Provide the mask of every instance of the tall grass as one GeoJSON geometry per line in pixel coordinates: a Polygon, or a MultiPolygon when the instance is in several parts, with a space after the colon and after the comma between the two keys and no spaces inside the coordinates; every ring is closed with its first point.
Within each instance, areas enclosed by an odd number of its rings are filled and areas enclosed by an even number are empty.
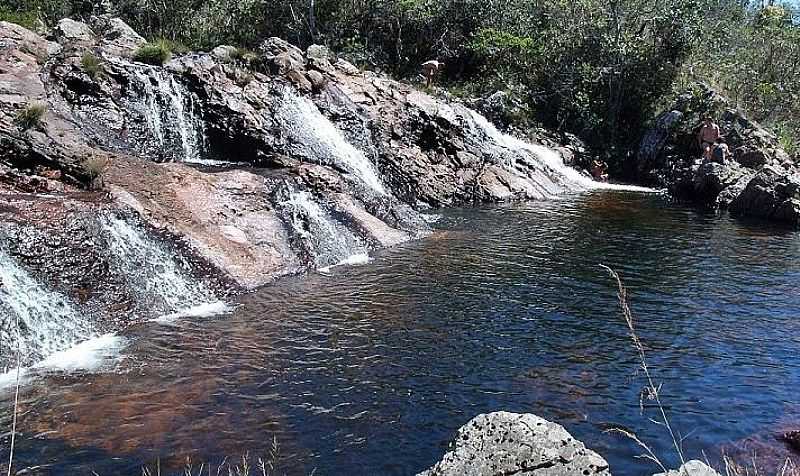
{"type": "MultiPolygon", "coordinates": [[[[252,461],[246,452],[239,460],[231,461],[224,459],[216,468],[213,464],[202,463],[198,465],[193,464],[189,458],[180,473],[183,476],[278,476],[278,464],[280,456],[280,447],[277,438],[273,436],[272,444],[266,459],[260,457],[252,461]]],[[[142,476],[163,476],[160,461],[157,461],[155,468],[142,467],[142,476]]]]}
{"type": "Polygon", "coordinates": [[[14,119],[14,123],[22,130],[27,130],[40,127],[43,123],[47,108],[46,103],[35,101],[30,103],[24,108],[18,112],[14,119]]]}

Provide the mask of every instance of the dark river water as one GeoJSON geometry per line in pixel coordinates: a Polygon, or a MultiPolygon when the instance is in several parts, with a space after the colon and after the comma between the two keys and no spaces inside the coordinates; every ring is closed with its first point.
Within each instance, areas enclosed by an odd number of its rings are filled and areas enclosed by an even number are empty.
{"type": "MultiPolygon", "coordinates": [[[[163,469],[177,470],[189,456],[194,462],[267,455],[276,439],[280,474],[415,474],[439,460],[457,428],[479,413],[501,410],[531,412],[559,423],[609,461],[615,475],[650,475],[658,468],[635,456],[641,453],[630,440],[604,431],[616,426],[633,430],[669,464],[677,463],[665,430],[647,420],[653,410],[647,401],[644,416],[639,406],[642,381],[635,352],[617,306],[614,284],[598,263],[616,268],[631,291],[631,303],[654,376],[663,384],[663,400],[688,456],[717,462],[722,451],[741,456],[755,449],[768,463],[790,454],[773,436],[782,428],[800,425],[800,234],[677,207],[660,196],[598,192],[551,202],[445,212],[433,237],[380,253],[367,265],[289,279],[240,298],[230,315],[180,320],[168,325],[151,323],[126,331],[127,346],[113,371],[48,375],[23,388],[17,459],[23,465],[42,466],[32,474],[141,474],[140,466],[158,461],[163,469]]],[[[0,405],[9,409],[8,393],[0,395],[0,405]]]]}

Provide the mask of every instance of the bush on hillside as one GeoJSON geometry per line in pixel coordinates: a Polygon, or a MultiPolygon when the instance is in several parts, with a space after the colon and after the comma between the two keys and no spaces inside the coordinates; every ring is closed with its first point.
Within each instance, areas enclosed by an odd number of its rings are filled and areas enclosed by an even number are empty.
{"type": "Polygon", "coordinates": [[[135,52],[133,58],[136,61],[156,66],[161,66],[171,58],[172,51],[168,42],[161,40],[155,42],[146,44],[141,47],[135,52]]]}
{"type": "Polygon", "coordinates": [[[20,129],[27,130],[40,127],[43,123],[47,108],[46,104],[41,102],[32,102],[26,106],[26,107],[19,111],[15,117],[14,122],[20,129]]]}
{"type": "Polygon", "coordinates": [[[92,78],[96,78],[102,71],[102,61],[98,57],[91,53],[87,52],[82,56],[81,61],[81,66],[84,72],[92,78]]]}

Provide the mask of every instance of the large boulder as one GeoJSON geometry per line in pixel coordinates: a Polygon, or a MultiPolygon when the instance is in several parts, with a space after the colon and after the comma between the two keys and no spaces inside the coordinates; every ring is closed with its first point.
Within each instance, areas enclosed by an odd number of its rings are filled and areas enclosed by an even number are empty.
{"type": "Polygon", "coordinates": [[[135,51],[145,44],[146,40],[131,27],[120,18],[105,15],[92,17],[91,22],[93,29],[101,35],[101,45],[104,51],[111,55],[123,57],[131,57],[135,51]]]}
{"type": "Polygon", "coordinates": [[[771,166],[766,166],[750,181],[738,197],[733,200],[730,205],[731,212],[737,215],[764,218],[788,223],[796,226],[800,224],[800,174],[790,173],[783,169],[771,166]]]}
{"type": "Polygon", "coordinates": [[[60,20],[53,30],[53,34],[56,40],[63,45],[65,44],[89,46],[94,44],[96,40],[96,35],[87,24],[67,18],[60,20]]]}
{"type": "Polygon", "coordinates": [[[550,475],[610,475],[609,466],[604,459],[575,439],[561,426],[534,415],[503,412],[497,412],[478,416],[459,429],[452,443],[450,451],[434,466],[420,474],[420,476],[475,476],[509,474],[550,475]]]}
{"type": "Polygon", "coordinates": [[[669,471],[668,472],[655,474],[652,476],[720,476],[718,472],[704,463],[698,460],[692,460],[687,462],[678,469],[669,471]]]}
{"type": "Polygon", "coordinates": [[[701,165],[694,174],[693,183],[695,195],[700,198],[705,197],[706,202],[714,202],[722,191],[737,183],[743,176],[748,175],[747,171],[734,162],[728,162],[724,164],[715,162],[709,162],[701,165]]]}

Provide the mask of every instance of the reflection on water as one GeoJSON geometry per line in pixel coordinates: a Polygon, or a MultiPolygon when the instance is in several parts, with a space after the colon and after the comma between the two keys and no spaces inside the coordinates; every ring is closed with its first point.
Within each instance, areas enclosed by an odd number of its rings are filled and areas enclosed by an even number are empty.
{"type": "Polygon", "coordinates": [[[132,474],[143,463],[158,459],[176,469],[185,458],[219,462],[225,455],[267,454],[274,434],[281,444],[280,466],[289,474],[383,474],[414,474],[438,460],[456,429],[478,413],[499,410],[532,412],[560,423],[608,459],[616,475],[652,474],[632,443],[602,431],[613,425],[633,429],[674,465],[664,433],[639,413],[640,380],[635,356],[617,309],[613,284],[597,263],[617,268],[629,287],[638,324],[675,425],[686,438],[684,445],[689,456],[716,458],[720,449],[756,435],[771,434],[800,402],[799,322],[800,235],[785,230],[750,227],[732,220],[676,208],[657,197],[603,192],[546,203],[448,212],[438,225],[445,229],[430,238],[383,253],[367,266],[336,269],[336,273],[293,278],[240,299],[239,307],[226,317],[180,320],[168,326],[151,323],[129,332],[125,358],[114,372],[48,377],[40,386],[24,390],[20,458],[27,465],[44,465],[43,474],[85,473],[132,474]]]}

